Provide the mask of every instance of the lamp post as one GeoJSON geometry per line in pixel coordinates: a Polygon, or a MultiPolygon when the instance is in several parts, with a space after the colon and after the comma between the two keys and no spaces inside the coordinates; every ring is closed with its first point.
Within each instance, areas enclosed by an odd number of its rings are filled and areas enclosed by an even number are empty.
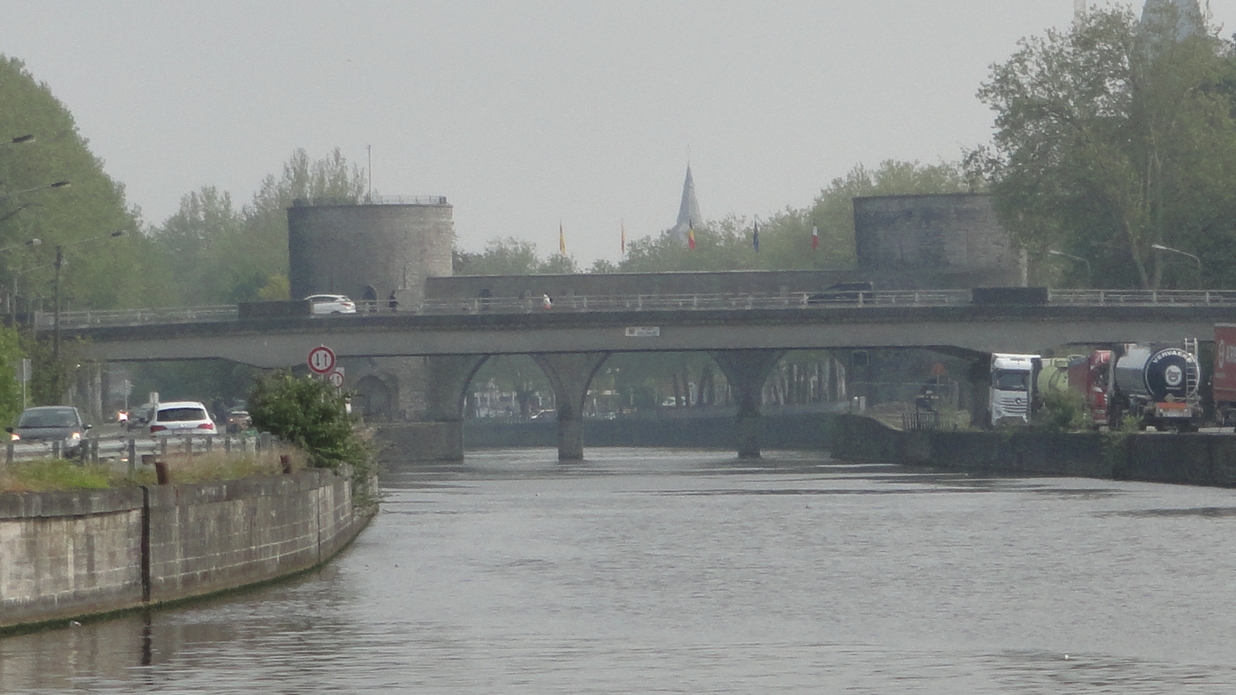
{"type": "Polygon", "coordinates": [[[42,241],[38,238],[33,238],[24,242],[0,248],[0,252],[4,252],[24,246],[31,247],[40,245],[42,241]]]}
{"type": "Polygon", "coordinates": [[[53,378],[53,387],[58,401],[60,397],[60,377],[59,358],[60,336],[60,285],[61,271],[63,264],[63,250],[65,246],[74,246],[98,240],[118,237],[124,235],[124,230],[117,230],[107,235],[103,235],[66,244],[57,244],[55,259],[53,265],[55,270],[54,285],[53,328],[53,349],[52,356],[53,378]]]}
{"type": "Polygon", "coordinates": [[[4,199],[14,197],[25,194],[50,189],[56,189],[70,186],[71,182],[67,180],[62,180],[47,184],[0,195],[0,199],[4,199]]]}
{"type": "Polygon", "coordinates": [[[1150,248],[1159,251],[1163,251],[1177,254],[1189,257],[1195,261],[1200,272],[1202,268],[1202,264],[1200,258],[1196,255],[1180,250],[1165,246],[1161,244],[1152,244],[1150,248]]]}
{"type": "Polygon", "coordinates": [[[1053,249],[1049,249],[1045,252],[1050,255],[1061,257],[1084,263],[1086,268],[1087,280],[1087,285],[1093,284],[1091,282],[1092,274],[1091,265],[1088,259],[1082,257],[1069,254],[1053,249]]]}
{"type": "Polygon", "coordinates": [[[20,135],[4,141],[0,141],[0,145],[10,145],[26,143],[35,141],[35,135],[31,134],[26,134],[24,135],[20,135]]]}

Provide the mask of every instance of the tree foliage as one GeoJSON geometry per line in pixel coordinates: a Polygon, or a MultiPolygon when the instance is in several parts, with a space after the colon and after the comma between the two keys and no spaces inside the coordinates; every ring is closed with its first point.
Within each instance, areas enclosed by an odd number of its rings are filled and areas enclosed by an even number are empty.
{"type": "Polygon", "coordinates": [[[229,193],[208,185],[183,197],[178,211],[150,232],[154,248],[154,265],[171,270],[167,291],[152,299],[154,303],[168,305],[195,305],[286,298],[288,270],[286,209],[298,198],[322,204],[356,204],[364,201],[365,173],[350,164],[337,148],[322,160],[311,160],[303,149],[297,149],[283,166],[282,177],[267,176],[249,204],[237,210],[229,193]]]}
{"type": "Polygon", "coordinates": [[[137,213],[125,203],[123,186],[103,172],[103,162],[90,151],[69,110],[52,94],[48,85],[37,82],[19,59],[0,56],[0,203],[0,255],[0,287],[17,289],[24,308],[31,305],[50,307],[57,245],[62,247],[61,297],[63,306],[108,308],[135,302],[146,292],[145,276],[140,271],[136,237],[137,213]],[[12,138],[33,135],[34,139],[14,145],[12,138]],[[108,236],[116,230],[127,233],[122,239],[108,236]],[[50,188],[51,184],[66,181],[70,185],[50,188]],[[39,245],[26,245],[32,238],[41,240],[39,245]]]}
{"type": "Polygon", "coordinates": [[[536,244],[511,237],[495,239],[487,242],[484,251],[479,254],[455,251],[455,270],[457,274],[468,275],[510,275],[563,274],[578,273],[579,269],[573,258],[561,253],[552,255],[543,260],[537,256],[536,244]]]}
{"type": "Polygon", "coordinates": [[[270,373],[257,381],[248,399],[248,410],[256,427],[304,450],[309,455],[312,466],[335,469],[345,464],[358,471],[371,471],[371,451],[366,441],[356,433],[351,416],[347,413],[345,396],[323,379],[316,377],[299,377],[286,370],[270,373]]]}
{"type": "Polygon", "coordinates": [[[1051,249],[1086,259],[1096,284],[1114,287],[1209,286],[1232,281],[1229,263],[1206,263],[1203,270],[1183,255],[1153,250],[1155,244],[1213,258],[1236,259],[1236,68],[1231,44],[1211,36],[1203,18],[1183,16],[1176,2],[1151,3],[1141,21],[1127,8],[1098,8],[1067,31],[1048,31],[1045,36],[1025,39],[1010,60],[995,67],[977,95],[997,113],[992,145],[972,150],[965,159],[969,174],[989,180],[999,216],[1018,244],[1040,255],[1051,249]]]}

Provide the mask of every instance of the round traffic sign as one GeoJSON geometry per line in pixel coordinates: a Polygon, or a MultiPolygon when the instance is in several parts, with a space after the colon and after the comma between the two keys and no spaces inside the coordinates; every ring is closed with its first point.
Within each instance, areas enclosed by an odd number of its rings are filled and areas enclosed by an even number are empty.
{"type": "Polygon", "coordinates": [[[327,377],[330,384],[336,388],[340,388],[343,386],[345,378],[344,373],[340,371],[333,371],[327,377]]]}
{"type": "Polygon", "coordinates": [[[317,374],[322,375],[328,374],[334,370],[336,361],[335,353],[329,348],[325,346],[319,346],[314,348],[309,352],[307,362],[310,370],[317,374]]]}

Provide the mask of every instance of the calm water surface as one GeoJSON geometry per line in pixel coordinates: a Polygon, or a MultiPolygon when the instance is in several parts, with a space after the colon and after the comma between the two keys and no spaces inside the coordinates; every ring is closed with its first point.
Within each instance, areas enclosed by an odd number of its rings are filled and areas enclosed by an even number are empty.
{"type": "Polygon", "coordinates": [[[383,511],[352,547],[326,569],[292,582],[195,606],[0,640],[0,692],[320,693],[1232,693],[1236,683],[1236,491],[1073,479],[976,479],[883,466],[846,466],[812,454],[772,454],[755,464],[720,453],[594,448],[585,463],[560,466],[550,450],[473,452],[463,466],[395,469],[386,478],[383,511]]]}

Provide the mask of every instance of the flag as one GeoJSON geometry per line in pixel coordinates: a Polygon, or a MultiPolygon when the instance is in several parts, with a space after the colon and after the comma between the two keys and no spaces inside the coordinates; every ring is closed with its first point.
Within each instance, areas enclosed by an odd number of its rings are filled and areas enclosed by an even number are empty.
{"type": "Polygon", "coordinates": [[[621,231],[621,252],[624,257],[625,255],[626,249],[625,226],[624,221],[620,221],[621,231]]]}
{"type": "Polygon", "coordinates": [[[560,255],[566,255],[566,250],[565,239],[562,224],[560,220],[559,248],[560,255]]]}
{"type": "Polygon", "coordinates": [[[759,250],[759,241],[758,218],[753,223],[753,247],[758,254],[759,250]]]}
{"type": "Polygon", "coordinates": [[[811,245],[814,252],[818,248],[819,242],[818,227],[813,225],[813,230],[812,232],[811,245]]]}
{"type": "Polygon", "coordinates": [[[696,247],[696,241],[693,226],[693,221],[689,219],[688,247],[693,251],[696,247]]]}

